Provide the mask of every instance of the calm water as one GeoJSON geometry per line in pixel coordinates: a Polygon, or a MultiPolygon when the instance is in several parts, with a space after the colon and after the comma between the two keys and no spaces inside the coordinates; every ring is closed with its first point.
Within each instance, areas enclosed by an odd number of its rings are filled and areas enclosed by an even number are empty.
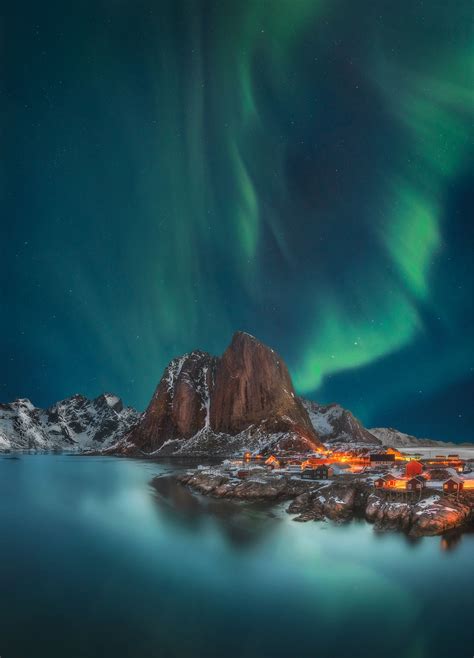
{"type": "Polygon", "coordinates": [[[474,653],[474,535],[466,535],[457,543],[428,537],[412,544],[398,534],[377,535],[363,522],[339,528],[326,523],[297,524],[279,509],[273,510],[197,498],[163,478],[159,493],[148,486],[153,475],[172,471],[171,465],[106,458],[82,458],[63,456],[26,456],[17,460],[0,458],[0,654],[1,658],[168,657],[325,657],[470,658],[474,653]]]}

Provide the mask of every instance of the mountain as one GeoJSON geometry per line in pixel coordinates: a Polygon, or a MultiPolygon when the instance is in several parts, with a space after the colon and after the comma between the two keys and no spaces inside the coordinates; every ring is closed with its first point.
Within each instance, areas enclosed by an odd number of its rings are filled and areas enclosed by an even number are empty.
{"type": "Polygon", "coordinates": [[[444,442],[444,441],[415,437],[392,428],[372,428],[369,431],[380,440],[383,446],[389,446],[398,448],[409,447],[419,448],[422,447],[427,447],[452,448],[450,447],[458,448],[461,446],[469,447],[474,444],[459,444],[451,442],[444,442]]]}
{"type": "Polygon", "coordinates": [[[7,404],[0,404],[0,452],[24,450],[46,451],[53,450],[78,450],[103,448],[115,442],[139,420],[141,414],[129,407],[125,407],[118,396],[107,393],[91,400],[81,395],[75,395],[44,409],[35,407],[28,399],[19,399],[7,404]]]}
{"type": "Polygon", "coordinates": [[[166,368],[146,411],[142,414],[124,405],[118,396],[107,393],[91,400],[81,395],[72,396],[45,409],[37,408],[27,399],[19,399],[9,404],[0,404],[0,452],[22,450],[48,451],[53,450],[90,451],[108,454],[159,456],[176,455],[222,456],[240,453],[245,450],[267,453],[272,451],[311,452],[325,449],[363,451],[381,450],[385,447],[461,447],[456,444],[417,438],[391,428],[374,428],[368,431],[351,412],[336,404],[323,405],[296,397],[286,364],[277,353],[247,333],[237,332],[221,357],[197,350],[172,360],[166,368]]]}
{"type": "Polygon", "coordinates": [[[395,448],[406,447],[412,447],[424,445],[420,439],[391,428],[372,428],[370,431],[379,439],[384,446],[397,447],[395,448]]]}
{"type": "Polygon", "coordinates": [[[274,351],[247,333],[237,331],[229,346],[220,358],[198,350],[172,360],[165,370],[146,411],[138,425],[109,452],[132,455],[168,455],[172,454],[213,455],[232,454],[243,450],[260,451],[280,450],[313,451],[323,447],[302,402],[296,397],[288,370],[282,358],[274,351]]]}
{"type": "Polygon", "coordinates": [[[356,450],[379,449],[383,446],[381,440],[370,431],[364,428],[358,419],[349,411],[337,404],[321,405],[313,401],[301,400],[307,411],[312,424],[324,444],[331,449],[342,450],[356,450]]]}

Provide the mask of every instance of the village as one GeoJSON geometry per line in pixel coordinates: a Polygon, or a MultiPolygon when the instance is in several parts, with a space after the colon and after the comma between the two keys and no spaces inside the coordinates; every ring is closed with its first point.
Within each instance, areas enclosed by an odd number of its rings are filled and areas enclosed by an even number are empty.
{"type": "Polygon", "coordinates": [[[346,522],[355,518],[364,519],[375,526],[376,530],[400,530],[411,536],[440,535],[458,528],[471,528],[474,520],[474,456],[471,449],[445,454],[435,454],[434,450],[421,448],[412,454],[409,448],[404,452],[395,448],[377,448],[367,446],[334,450],[327,448],[317,453],[305,454],[276,453],[267,455],[245,452],[237,458],[228,458],[218,465],[202,465],[177,475],[178,481],[198,494],[242,501],[290,502],[286,510],[296,521],[325,521],[346,522]]]}
{"type": "Polygon", "coordinates": [[[457,495],[465,490],[474,490],[474,459],[462,459],[459,454],[435,455],[407,454],[395,448],[388,447],[384,450],[375,452],[361,451],[356,452],[350,451],[339,452],[329,450],[309,455],[297,455],[271,454],[267,456],[245,452],[240,459],[226,460],[222,465],[224,471],[232,477],[242,480],[262,476],[266,479],[273,477],[320,481],[336,480],[342,476],[352,475],[369,482],[374,489],[394,499],[398,497],[409,499],[414,496],[421,497],[423,492],[433,490],[446,495],[457,495]]]}

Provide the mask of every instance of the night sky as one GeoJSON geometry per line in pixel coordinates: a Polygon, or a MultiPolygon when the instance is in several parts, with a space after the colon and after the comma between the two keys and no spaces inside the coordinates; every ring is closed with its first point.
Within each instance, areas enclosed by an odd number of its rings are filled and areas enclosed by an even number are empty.
{"type": "Polygon", "coordinates": [[[474,347],[473,314],[473,14],[471,1],[363,0],[100,0],[72,2],[11,2],[1,18],[1,143],[2,249],[0,261],[1,299],[1,400],[27,397],[40,406],[79,392],[92,396],[108,389],[143,410],[168,360],[195,347],[220,354],[236,329],[246,330],[278,350],[288,363],[298,392],[321,402],[339,401],[370,426],[391,426],[422,436],[460,441],[473,440],[474,347]]]}

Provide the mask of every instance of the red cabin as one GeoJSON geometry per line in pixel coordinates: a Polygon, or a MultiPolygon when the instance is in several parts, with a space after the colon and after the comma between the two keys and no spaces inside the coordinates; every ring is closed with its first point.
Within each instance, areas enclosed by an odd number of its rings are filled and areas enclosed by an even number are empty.
{"type": "Polygon", "coordinates": [[[374,479],[374,484],[375,488],[390,489],[397,488],[401,488],[405,482],[400,478],[393,474],[389,473],[375,480],[374,479]]]}
{"type": "Polygon", "coordinates": [[[423,466],[420,462],[415,460],[412,460],[407,463],[406,468],[405,474],[407,479],[413,478],[421,474],[423,470],[423,466]]]}
{"type": "Polygon", "coordinates": [[[453,476],[447,480],[443,484],[443,491],[446,493],[456,493],[462,491],[464,486],[464,481],[457,477],[453,476]]]}
{"type": "Polygon", "coordinates": [[[421,491],[425,488],[426,484],[424,478],[420,477],[414,477],[407,481],[406,487],[407,491],[413,491],[411,492],[421,491]]]}

